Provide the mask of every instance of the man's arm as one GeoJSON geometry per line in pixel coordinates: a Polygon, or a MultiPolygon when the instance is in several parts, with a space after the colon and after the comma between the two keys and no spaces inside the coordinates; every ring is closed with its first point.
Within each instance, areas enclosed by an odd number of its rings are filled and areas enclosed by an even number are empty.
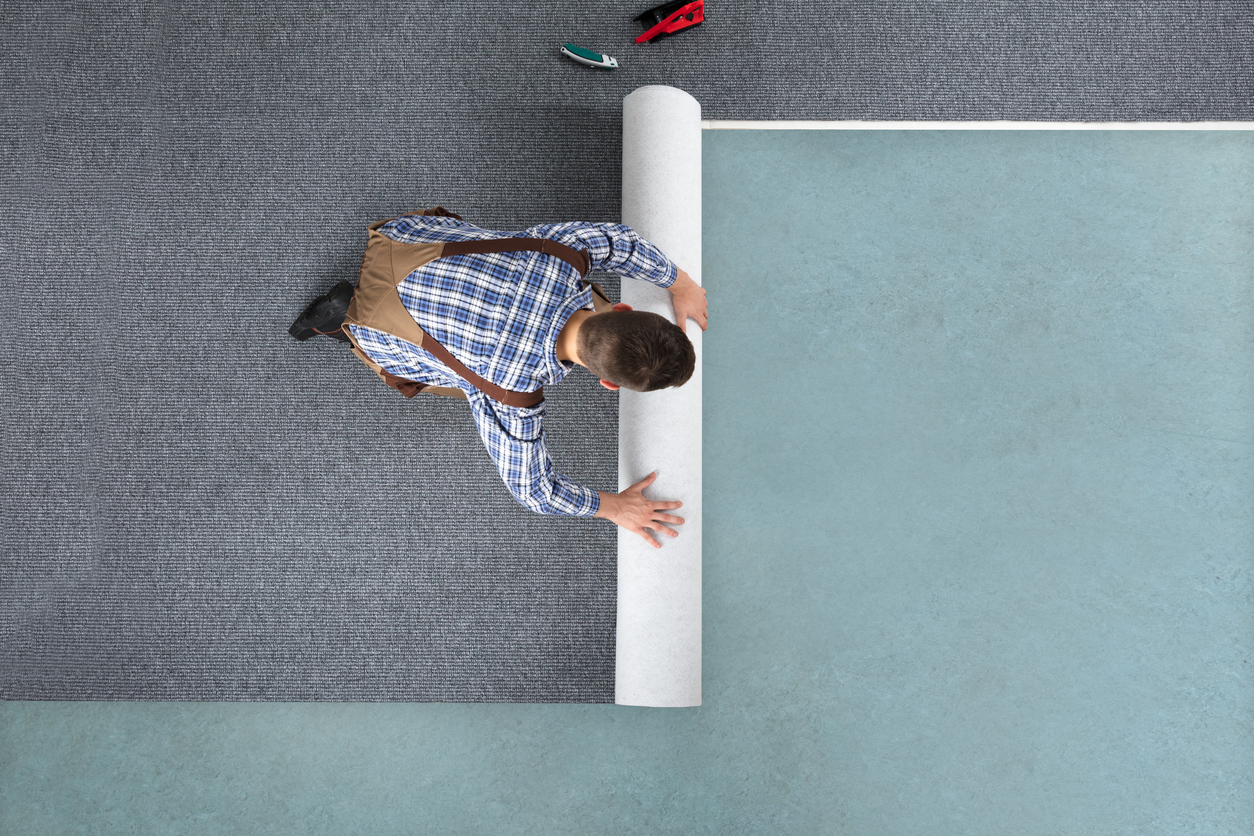
{"type": "Polygon", "coordinates": [[[519,503],[537,513],[574,516],[593,516],[601,506],[598,491],[583,486],[556,472],[547,451],[543,420],[545,406],[544,402],[534,407],[511,407],[492,400],[478,390],[470,389],[468,397],[478,430],[507,487],[519,503]]]}
{"type": "Polygon", "coordinates": [[[677,266],[656,247],[630,227],[622,224],[569,222],[537,226],[526,231],[527,236],[547,238],[587,252],[590,260],[591,269],[614,273],[623,277],[646,281],[667,289],[676,281],[677,266]]]}
{"type": "Polygon", "coordinates": [[[543,404],[529,408],[509,407],[490,400],[480,392],[474,391],[468,393],[480,433],[506,484],[517,501],[531,510],[548,514],[601,517],[634,532],[656,547],[661,545],[649,535],[648,529],[674,537],[679,533],[661,523],[682,524],[685,520],[662,511],[681,507],[681,502],[652,500],[643,496],[643,490],[656,479],[654,474],[618,494],[596,491],[577,484],[554,470],[546,449],[543,425],[543,404]]]}
{"type": "Polygon", "coordinates": [[[680,269],[658,248],[643,238],[632,228],[623,224],[603,224],[572,222],[539,226],[527,230],[528,236],[549,238],[588,252],[592,269],[615,273],[623,277],[646,281],[670,290],[678,324],[686,332],[686,320],[692,317],[704,331],[709,321],[705,290],[680,269]]]}

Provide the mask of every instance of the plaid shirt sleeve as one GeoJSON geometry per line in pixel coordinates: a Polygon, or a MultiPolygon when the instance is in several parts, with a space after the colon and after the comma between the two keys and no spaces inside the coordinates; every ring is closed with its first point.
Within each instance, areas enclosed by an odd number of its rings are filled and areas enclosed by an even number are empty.
{"type": "Polygon", "coordinates": [[[528,509],[539,513],[576,516],[592,516],[599,510],[600,498],[596,490],[582,486],[555,471],[547,451],[543,426],[544,403],[528,408],[506,406],[494,401],[472,387],[466,389],[480,434],[503,479],[518,502],[528,509]]]}
{"type": "Polygon", "coordinates": [[[466,392],[472,414],[483,442],[511,493],[520,504],[535,512],[554,515],[593,516],[599,510],[600,498],[596,490],[580,485],[554,470],[546,445],[543,421],[545,403],[527,408],[510,406],[494,401],[433,358],[403,340],[370,329],[352,326],[359,343],[387,370],[400,376],[433,385],[457,387],[466,392]]]}
{"type": "Polygon", "coordinates": [[[654,245],[644,239],[631,227],[621,224],[571,222],[538,226],[528,229],[525,234],[529,237],[548,238],[588,252],[592,269],[613,273],[619,276],[647,281],[663,288],[669,288],[677,278],[677,266],[654,245]]]}

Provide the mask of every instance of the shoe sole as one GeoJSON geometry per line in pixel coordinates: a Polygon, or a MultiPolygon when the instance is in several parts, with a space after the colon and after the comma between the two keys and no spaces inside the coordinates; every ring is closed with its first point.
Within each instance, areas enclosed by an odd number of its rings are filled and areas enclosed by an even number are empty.
{"type": "Polygon", "coordinates": [[[338,321],[336,330],[347,312],[349,302],[355,288],[351,282],[346,280],[338,283],[331,291],[315,300],[308,306],[289,328],[289,334],[299,341],[305,341],[315,336],[321,335],[332,336],[331,334],[324,334],[318,329],[338,321]]]}

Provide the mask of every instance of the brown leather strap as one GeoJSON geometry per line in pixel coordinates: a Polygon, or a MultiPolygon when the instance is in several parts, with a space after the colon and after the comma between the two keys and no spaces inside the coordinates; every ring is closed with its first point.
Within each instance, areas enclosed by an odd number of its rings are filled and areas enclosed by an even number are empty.
{"type": "Polygon", "coordinates": [[[415,381],[397,376],[390,373],[382,369],[379,373],[382,377],[385,383],[400,392],[407,398],[412,398],[424,390],[425,386],[415,381]]]}
{"type": "Polygon", "coordinates": [[[458,241],[444,243],[443,256],[521,251],[535,251],[560,258],[578,271],[581,277],[586,275],[590,268],[590,260],[586,251],[578,250],[550,239],[522,238],[499,239],[458,241]]]}
{"type": "Polygon", "coordinates": [[[481,377],[469,369],[456,358],[430,334],[425,334],[420,347],[427,351],[486,395],[509,406],[520,407],[534,407],[544,400],[543,388],[531,392],[521,392],[505,389],[481,377]]]}
{"type": "Polygon", "coordinates": [[[459,221],[463,220],[461,216],[451,212],[440,206],[431,208],[410,214],[418,214],[426,216],[434,216],[451,217],[459,221]]]}

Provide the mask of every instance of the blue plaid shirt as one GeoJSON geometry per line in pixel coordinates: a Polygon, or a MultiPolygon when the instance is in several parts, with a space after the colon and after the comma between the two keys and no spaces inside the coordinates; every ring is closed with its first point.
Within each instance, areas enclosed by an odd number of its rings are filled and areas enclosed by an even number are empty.
{"type": "MultiPolygon", "coordinates": [[[[575,269],[560,259],[532,251],[449,256],[437,259],[412,272],[399,286],[400,297],[417,323],[472,371],[507,390],[530,391],[562,380],[574,365],[558,360],[555,341],[574,311],[592,307],[592,293],[575,269]]],[[[543,425],[544,403],[528,408],[507,406],[486,396],[425,351],[406,341],[364,326],[349,325],[359,347],[391,374],[426,384],[464,389],[481,436],[513,496],[527,508],[542,513],[591,517],[599,508],[599,494],[555,472],[546,448],[543,425]]],[[[489,231],[449,217],[407,216],[388,221],[378,231],[397,241],[409,243],[516,237],[548,238],[588,253],[592,268],[669,287],[676,280],[677,268],[664,254],[625,225],[574,222],[536,226],[519,233],[489,231]]]]}

